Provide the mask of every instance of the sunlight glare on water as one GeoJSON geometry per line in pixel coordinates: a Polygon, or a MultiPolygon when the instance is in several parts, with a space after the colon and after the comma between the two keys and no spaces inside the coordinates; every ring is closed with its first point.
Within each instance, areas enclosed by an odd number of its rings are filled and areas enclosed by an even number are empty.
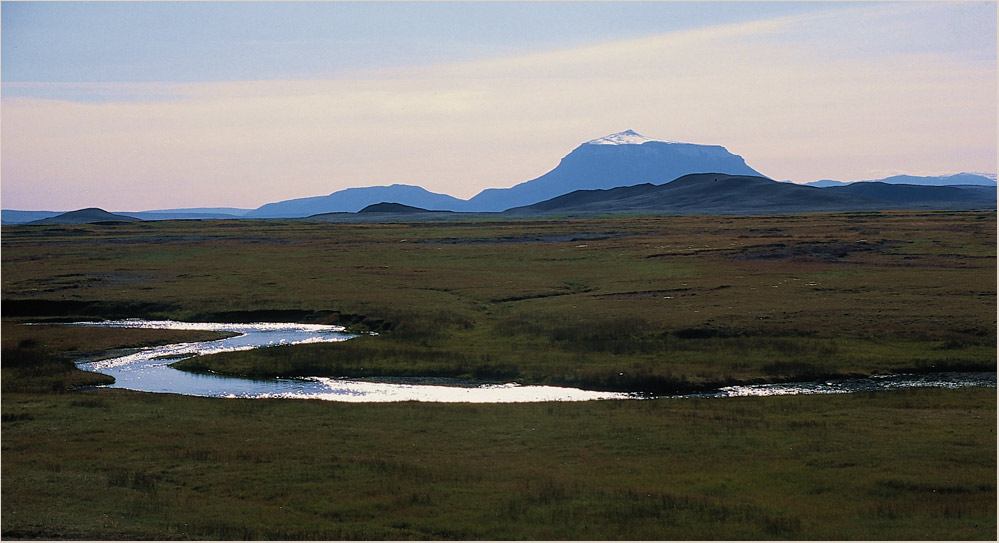
{"type": "Polygon", "coordinates": [[[551,386],[521,386],[514,383],[500,384],[477,384],[462,386],[334,379],[325,377],[304,377],[297,379],[254,380],[192,373],[174,369],[168,364],[198,355],[244,350],[279,345],[343,341],[355,337],[340,326],[286,323],[261,323],[241,324],[192,322],[128,320],[70,323],[77,326],[223,331],[236,332],[238,336],[212,341],[184,343],[148,348],[125,356],[81,364],[81,369],[107,374],[117,379],[111,387],[144,391],[218,397],[315,399],[350,402],[385,402],[408,401],[490,403],[559,401],[579,401],[599,399],[626,399],[634,396],[623,393],[591,391],[551,386]]]}
{"type": "Polygon", "coordinates": [[[856,393],[856,392],[929,387],[935,388],[996,387],[996,373],[988,372],[942,372],[940,373],[879,375],[863,378],[848,378],[817,382],[780,383],[723,387],[714,393],[692,395],[700,397],[732,397],[856,393]]]}
{"type": "MultiPolygon", "coordinates": [[[[423,384],[409,384],[345,380],[317,377],[313,379],[329,388],[326,392],[319,392],[306,397],[317,399],[350,402],[381,402],[414,401],[450,403],[464,402],[473,403],[511,403],[557,401],[580,401],[606,399],[631,399],[635,395],[623,393],[592,391],[560,387],[544,386],[522,386],[515,383],[495,384],[487,384],[475,386],[450,386],[423,384]]],[[[260,397],[302,397],[298,396],[270,395],[260,397]]]]}
{"type": "MultiPolygon", "coordinates": [[[[82,369],[99,372],[116,378],[112,387],[142,391],[231,398],[288,398],[351,402],[388,402],[411,401],[434,402],[501,403],[649,398],[640,394],[594,391],[552,386],[524,386],[514,383],[496,384],[443,379],[340,379],[325,377],[284,378],[256,380],[192,373],[174,369],[168,364],[198,355],[252,349],[271,346],[344,341],[356,336],[345,331],[344,326],[285,323],[195,323],[130,319],[126,320],[70,323],[76,326],[220,331],[235,332],[236,336],[212,341],[183,343],[147,348],[132,354],[78,365],[82,369]]],[[[673,396],[711,398],[813,394],[836,394],[921,387],[955,388],[969,386],[996,387],[996,372],[948,372],[942,373],[893,375],[840,379],[818,382],[782,383],[724,387],[714,392],[673,396]]]]}

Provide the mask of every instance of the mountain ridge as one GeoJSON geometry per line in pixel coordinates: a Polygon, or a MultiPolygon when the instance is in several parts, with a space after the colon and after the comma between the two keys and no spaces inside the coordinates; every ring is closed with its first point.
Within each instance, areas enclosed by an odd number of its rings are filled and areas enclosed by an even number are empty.
{"type": "Polygon", "coordinates": [[[955,174],[936,176],[895,175],[884,178],[849,182],[833,180],[820,180],[803,184],[808,186],[823,187],[843,186],[858,183],[873,183],[877,182],[889,184],[899,184],[931,186],[973,185],[980,186],[997,186],[996,180],[984,174],[964,172],[955,174]]]}
{"type": "Polygon", "coordinates": [[[487,188],[466,201],[444,194],[430,192],[418,186],[399,184],[344,189],[325,196],[300,198],[266,204],[245,214],[249,218],[303,217],[318,214],[338,212],[356,212],[368,205],[383,202],[391,202],[423,208],[465,212],[495,212],[532,203],[580,189],[610,188],[642,182],[668,182],[683,174],[704,171],[720,171],[736,174],[763,175],[747,165],[742,157],[731,153],[721,145],[708,145],[657,140],[645,137],[632,130],[627,130],[583,143],[562,158],[556,167],[543,175],[507,188],[487,188]]]}
{"type": "MultiPolygon", "coordinates": [[[[651,139],[630,129],[582,143],[561,159],[556,167],[539,177],[505,188],[488,188],[466,200],[428,190],[417,185],[399,184],[347,188],[322,196],[297,198],[268,203],[254,209],[228,208],[185,208],[118,213],[133,218],[147,220],[190,219],[222,219],[301,218],[323,214],[356,213],[373,204],[390,203],[427,210],[498,213],[508,209],[528,207],[577,191],[666,184],[687,175],[707,172],[770,179],[747,165],[744,158],[719,145],[708,145],[651,139]]],[[[918,187],[941,186],[969,186],[994,189],[996,182],[993,174],[965,173],[946,176],[917,176],[899,175],[877,180],[848,182],[825,180],[801,184],[781,182],[786,185],[813,188],[862,186],[842,192],[856,196],[886,193],[884,187],[863,186],[876,183],[912,187],[907,197],[893,196],[895,204],[905,200],[924,205],[926,194],[916,194],[918,187]]],[[[2,224],[19,224],[57,216],[64,212],[46,211],[2,210],[2,224]]],[[[967,197],[967,193],[935,193],[939,203],[958,202],[967,197]]]]}
{"type": "Polygon", "coordinates": [[[367,206],[382,202],[389,202],[427,209],[439,209],[451,210],[452,207],[464,205],[465,201],[445,194],[433,193],[419,186],[402,184],[393,184],[370,187],[357,187],[340,190],[325,196],[299,198],[266,204],[245,214],[245,218],[299,218],[317,214],[341,212],[357,212],[367,206]]]}
{"type": "Polygon", "coordinates": [[[509,210],[509,214],[584,214],[638,212],[661,213],[745,214],[904,209],[996,209],[996,187],[974,187],[970,188],[904,185],[883,183],[862,183],[841,187],[817,187],[779,182],[760,176],[737,176],[715,173],[688,174],[663,185],[644,184],[610,189],[576,191],[548,200],[509,210]]]}

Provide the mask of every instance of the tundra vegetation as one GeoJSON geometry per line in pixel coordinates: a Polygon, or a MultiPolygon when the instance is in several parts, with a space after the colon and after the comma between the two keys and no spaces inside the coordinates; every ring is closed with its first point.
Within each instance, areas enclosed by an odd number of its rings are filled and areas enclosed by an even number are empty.
{"type": "Polygon", "coordinates": [[[102,382],[102,377],[73,369],[72,360],[205,333],[24,325],[28,323],[127,317],[241,321],[274,320],[337,323],[379,333],[336,344],[281,347],[196,358],[180,363],[185,369],[251,376],[453,376],[660,393],[696,390],[717,385],[907,371],[996,370],[996,212],[880,212],[777,216],[641,216],[439,223],[343,224],[300,221],[205,221],[4,227],[2,232],[3,342],[2,536],[6,538],[159,539],[990,539],[996,536],[996,401],[994,389],[912,390],[833,396],[720,399],[669,399],[521,405],[352,405],[307,401],[206,399],[75,387],[102,382]]]}

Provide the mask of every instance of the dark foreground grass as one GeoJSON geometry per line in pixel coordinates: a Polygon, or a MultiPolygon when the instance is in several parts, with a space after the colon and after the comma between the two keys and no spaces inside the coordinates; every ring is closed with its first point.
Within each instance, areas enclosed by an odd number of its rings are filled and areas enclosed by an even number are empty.
{"type": "Polygon", "coordinates": [[[958,390],[914,390],[852,395],[731,399],[686,399],[513,405],[343,404],[314,401],[222,400],[108,391],[57,395],[3,394],[2,534],[4,538],[83,539],[632,539],[993,539],[996,535],[996,401],[994,389],[958,390]]]}

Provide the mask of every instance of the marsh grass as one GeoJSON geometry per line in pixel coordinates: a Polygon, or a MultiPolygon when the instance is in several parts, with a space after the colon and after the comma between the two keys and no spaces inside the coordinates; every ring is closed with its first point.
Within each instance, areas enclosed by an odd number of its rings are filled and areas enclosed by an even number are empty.
{"type": "Polygon", "coordinates": [[[220,353],[192,358],[172,364],[175,368],[197,372],[210,372],[260,378],[316,376],[346,377],[413,376],[488,379],[507,379],[517,375],[515,366],[490,363],[490,355],[477,355],[425,346],[428,338],[420,338],[415,343],[382,341],[379,337],[368,336],[356,338],[338,345],[318,344],[295,346],[279,346],[232,353],[220,353]]]}
{"type": "Polygon", "coordinates": [[[16,346],[3,348],[0,354],[0,372],[2,372],[2,392],[27,391],[40,392],[44,391],[63,392],[79,387],[113,383],[113,378],[95,373],[78,370],[75,365],[69,358],[41,347],[35,340],[23,340],[16,346]]]}
{"type": "Polygon", "coordinates": [[[304,401],[224,400],[108,391],[69,395],[7,394],[3,397],[4,438],[2,535],[6,538],[157,539],[574,539],[987,539],[995,535],[995,395],[992,389],[898,391],[847,396],[633,401],[474,406],[407,403],[359,405],[304,401]],[[100,412],[72,405],[85,397],[102,401],[100,412]]]}
{"type": "Polygon", "coordinates": [[[146,472],[141,470],[122,468],[115,468],[108,471],[106,475],[108,486],[134,489],[149,494],[156,494],[156,477],[146,472]]]}
{"type": "Polygon", "coordinates": [[[3,355],[3,449],[0,535],[8,539],[655,539],[993,539],[996,532],[996,399],[994,390],[916,390],[809,397],[631,401],[522,405],[349,405],[324,402],[210,399],[104,390],[63,393],[81,383],[70,359],[177,337],[129,337],[134,331],[22,326],[22,322],[119,316],[206,320],[282,318],[343,324],[380,333],[336,344],[279,347],[186,360],[195,369],[254,375],[460,376],[626,390],[689,390],[717,384],[910,370],[996,369],[996,213],[891,212],[761,217],[629,217],[436,224],[332,224],[295,221],[186,221],[62,227],[6,227],[2,229],[3,355]]]}
{"type": "Polygon", "coordinates": [[[938,341],[897,340],[888,342],[879,339],[752,335],[701,329],[660,332],[632,319],[623,319],[606,326],[596,319],[574,325],[564,320],[529,319],[521,315],[512,326],[507,319],[492,331],[484,326],[468,328],[438,328],[438,334],[413,339],[387,331],[378,336],[363,336],[343,343],[277,347],[200,356],[173,364],[178,369],[255,377],[327,376],[332,377],[446,377],[516,381],[527,384],[552,384],[604,390],[666,394],[701,391],[720,386],[765,382],[806,380],[909,371],[993,371],[992,346],[964,344],[941,349],[938,341]]]}
{"type": "MultiPolygon", "coordinates": [[[[184,363],[189,368],[251,375],[430,376],[478,377],[665,392],[712,384],[907,371],[995,368],[995,216],[987,213],[896,212],[765,217],[640,217],[433,224],[352,225],[299,222],[172,222],[63,229],[4,228],[4,306],[40,316],[135,310],[134,316],[244,320],[288,319],[338,323],[380,333],[376,340],[355,340],[338,346],[286,348],[268,356],[233,354],[184,363]]],[[[73,350],[67,341],[55,350],[73,350]]],[[[47,342],[57,331],[45,330],[47,342]]]]}

